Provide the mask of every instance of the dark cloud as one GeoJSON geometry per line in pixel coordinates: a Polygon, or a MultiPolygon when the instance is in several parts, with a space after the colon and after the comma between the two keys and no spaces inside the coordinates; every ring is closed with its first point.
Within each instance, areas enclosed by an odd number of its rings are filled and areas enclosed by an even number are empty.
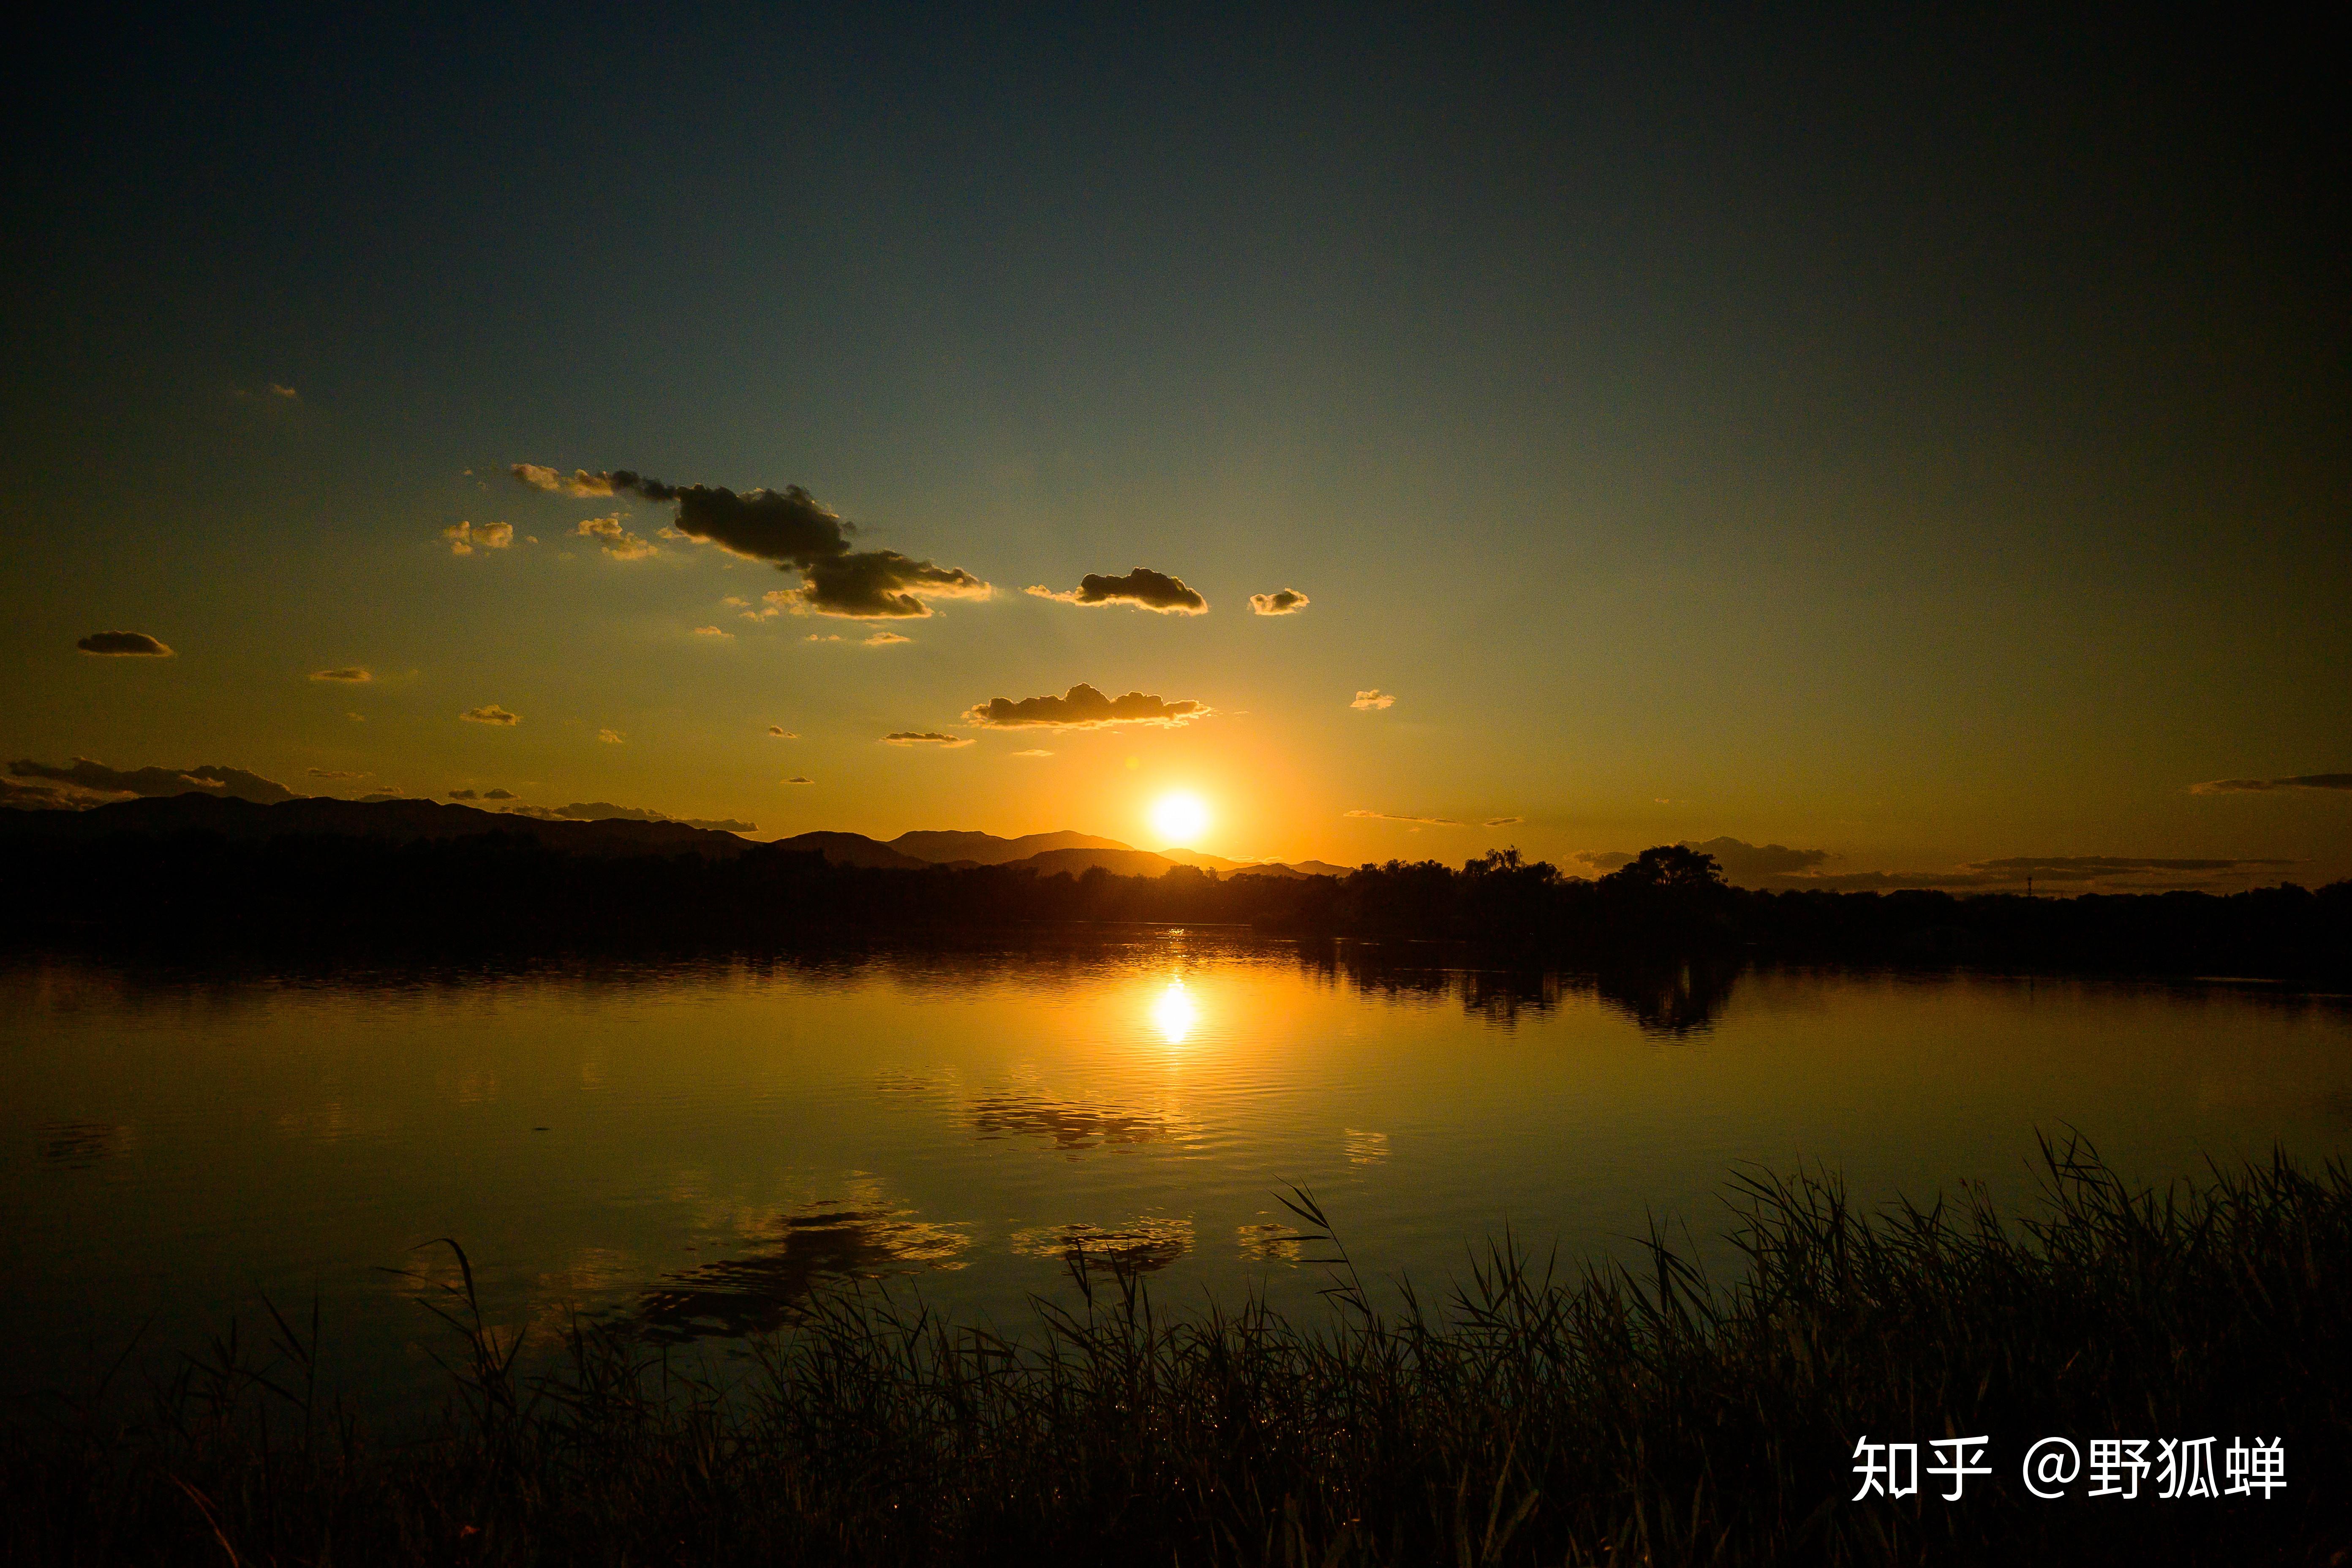
{"type": "Polygon", "coordinates": [[[898,731],[883,737],[884,743],[900,746],[932,746],[947,749],[965,747],[975,743],[971,738],[956,737],[936,731],[926,732],[898,731]]]}
{"type": "Polygon", "coordinates": [[[754,823],[728,819],[700,819],[680,818],[649,809],[622,806],[610,803],[572,803],[546,813],[531,813],[555,818],[585,821],[620,820],[657,823],[672,823],[698,828],[737,833],[748,833],[757,830],[754,823]]]}
{"type": "Polygon", "coordinates": [[[2293,776],[2271,779],[2226,779],[2197,784],[2189,787],[2192,795],[2205,795],[2231,793],[2247,793],[2298,790],[2352,791],[2352,773],[2293,776]]]}
{"type": "Polygon", "coordinates": [[[927,616],[932,613],[926,600],[946,597],[986,598],[993,591],[988,584],[968,572],[886,550],[855,551],[849,541],[856,529],[796,485],[776,491],[761,489],[740,494],[722,487],[673,486],[625,469],[596,473],[576,470],[568,478],[541,465],[515,464],[510,470],[521,483],[542,491],[577,496],[635,494],[648,500],[676,502],[675,534],[802,573],[802,588],[766,595],[772,602],[798,612],[858,618],[927,616]]]}
{"type": "Polygon", "coordinates": [[[372,672],[363,667],[342,667],[315,671],[308,678],[313,681],[344,683],[371,683],[373,679],[372,672]]]}
{"type": "Polygon", "coordinates": [[[489,725],[505,727],[520,723],[520,716],[495,703],[462,711],[459,716],[462,721],[489,725]]]}
{"type": "Polygon", "coordinates": [[[449,799],[458,801],[473,801],[481,798],[474,789],[455,789],[446,793],[449,799]]]}
{"type": "Polygon", "coordinates": [[[1271,594],[1254,594],[1249,597],[1254,613],[1262,616],[1276,616],[1299,613],[1312,602],[1307,595],[1294,589],[1286,588],[1271,594]]]}
{"type": "Polygon", "coordinates": [[[501,788],[488,790],[481,797],[487,800],[509,801],[519,798],[511,792],[501,788]]]}
{"type": "Polygon", "coordinates": [[[2020,857],[1969,863],[1968,869],[2020,880],[2028,876],[2047,881],[2094,880],[2119,877],[2137,877],[2155,872],[2219,872],[2294,865],[2294,860],[2268,858],[2241,859],[2090,857],[2020,857]]]}
{"type": "Polygon", "coordinates": [[[810,784],[814,783],[813,779],[805,776],[795,775],[782,780],[782,783],[787,785],[794,785],[810,784]]]}
{"type": "Polygon", "coordinates": [[[1573,858],[1578,861],[1599,871],[1612,871],[1633,863],[1639,857],[1628,852],[1582,852],[1573,858]]]}
{"type": "Polygon", "coordinates": [[[1465,825],[1459,821],[1428,816],[1385,813],[1365,809],[1350,809],[1343,814],[1344,817],[1399,822],[1417,825],[1458,826],[1465,825]]]}
{"type": "Polygon", "coordinates": [[[172,657],[175,651],[153,637],[135,631],[110,630],[94,633],[79,639],[76,646],[81,652],[100,657],[172,657]]]}
{"type": "Polygon", "coordinates": [[[962,718],[971,724],[998,728],[1037,726],[1092,728],[1123,724],[1146,724],[1177,728],[1213,711],[1202,702],[1187,700],[1166,703],[1159,696],[1132,691],[1113,700],[1086,683],[1079,683],[1060,697],[1040,696],[1016,701],[1000,697],[968,710],[962,718]]]}
{"type": "Polygon", "coordinates": [[[0,810],[79,810],[110,797],[95,796],[70,787],[56,787],[47,783],[24,783],[0,775],[0,810]]]}
{"type": "Polygon", "coordinates": [[[967,572],[907,557],[896,552],[885,550],[847,553],[803,567],[803,586],[792,596],[791,607],[811,613],[852,618],[924,617],[933,613],[924,600],[932,597],[987,598],[992,591],[989,584],[967,572]]]}
{"type": "Polygon", "coordinates": [[[1521,816],[1506,816],[1484,820],[1482,826],[1488,827],[1496,827],[1518,824],[1525,820],[1521,816]]]}
{"type": "Polygon", "coordinates": [[[1979,872],[1895,872],[1874,871],[1813,875],[1799,879],[1792,885],[1832,891],[1858,891],[1918,889],[1956,891],[1988,890],[2007,879],[1994,874],[1979,872]]]}
{"type": "Polygon", "coordinates": [[[331,781],[348,781],[364,778],[372,775],[367,771],[326,769],[311,767],[305,770],[307,776],[331,781]]]}
{"type": "Polygon", "coordinates": [[[1080,605],[1130,605],[1161,613],[1193,615],[1206,613],[1209,607],[1205,598],[1179,579],[1147,568],[1138,567],[1122,576],[1113,577],[1097,574],[1087,574],[1076,590],[1058,592],[1035,584],[1026,590],[1031,595],[1080,605]]]}
{"type": "Polygon", "coordinates": [[[1828,850],[1792,848],[1777,844],[1755,846],[1727,836],[1703,842],[1681,841],[1678,847],[1714,857],[1727,880],[1738,885],[1751,885],[1775,878],[1810,871],[1832,857],[1828,850]]]}
{"type": "Polygon", "coordinates": [[[56,781],[80,789],[115,795],[167,796],[199,791],[268,805],[299,797],[282,785],[245,770],[210,764],[184,770],[156,767],[120,771],[89,759],[76,757],[69,767],[58,767],[26,759],[11,763],[9,772],[17,778],[56,781]]]}

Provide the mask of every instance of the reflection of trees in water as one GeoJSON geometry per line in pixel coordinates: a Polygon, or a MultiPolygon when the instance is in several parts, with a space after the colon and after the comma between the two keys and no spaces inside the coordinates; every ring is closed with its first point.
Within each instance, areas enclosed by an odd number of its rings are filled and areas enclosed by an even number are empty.
{"type": "Polygon", "coordinates": [[[822,1201],[777,1220],[773,1243],[746,1257],[704,1265],[677,1275],[644,1296],[640,1309],[648,1337],[680,1342],[708,1336],[737,1337],[777,1329],[790,1320],[809,1292],[825,1283],[961,1267],[958,1258],[971,1238],[957,1229],[911,1217],[910,1212],[822,1201]]]}
{"type": "Polygon", "coordinates": [[[979,1097],[971,1104],[970,1123],[982,1138],[1037,1135],[1050,1139],[1056,1150],[1078,1151],[1108,1144],[1132,1144],[1160,1141],[1170,1134],[1166,1120],[1151,1113],[1129,1113],[1061,1102],[1044,1096],[999,1091],[979,1097]]]}
{"type": "Polygon", "coordinates": [[[85,1169],[131,1146],[136,1142],[132,1128],[124,1125],[82,1121],[50,1121],[40,1123],[37,1134],[39,1155],[46,1163],[67,1169],[85,1169]]]}
{"type": "Polygon", "coordinates": [[[1384,1001],[1457,1001],[1466,1014],[1508,1027],[1524,1014],[1543,1016],[1558,1005],[1562,986],[1557,974],[1540,969],[1481,967],[1485,955],[1462,944],[1406,942],[1371,942],[1334,940],[1300,942],[1296,949],[1297,970],[1328,985],[1345,984],[1361,998],[1384,1001]]]}
{"type": "Polygon", "coordinates": [[[1116,1273],[1150,1272],[1168,1267],[1192,1249],[1194,1232],[1191,1218],[1143,1216],[1117,1229],[1107,1229],[1081,1222],[1018,1231],[1012,1239],[1013,1251],[1020,1255],[1057,1259],[1075,1266],[1082,1258],[1087,1268],[1116,1273]]]}
{"type": "Polygon", "coordinates": [[[1646,1035],[1679,1038],[1707,1032],[1728,1001],[1740,971],[1734,965],[1693,963],[1653,967],[1613,969],[1594,975],[1593,986],[1604,1003],[1630,1016],[1646,1035]]]}
{"type": "Polygon", "coordinates": [[[1385,1001],[1457,1002],[1465,1013],[1508,1028],[1525,1016],[1543,1016],[1555,1009],[1566,994],[1596,994],[1604,1004],[1629,1016],[1646,1034],[1679,1037],[1708,1030],[1728,999],[1741,970],[1738,963],[1697,962],[1619,966],[1595,973],[1566,974],[1535,968],[1483,966],[1487,955],[1473,946],[1414,942],[1369,942],[1337,940],[1300,942],[1296,950],[1298,972],[1327,985],[1345,985],[1363,998],[1385,1001]]]}

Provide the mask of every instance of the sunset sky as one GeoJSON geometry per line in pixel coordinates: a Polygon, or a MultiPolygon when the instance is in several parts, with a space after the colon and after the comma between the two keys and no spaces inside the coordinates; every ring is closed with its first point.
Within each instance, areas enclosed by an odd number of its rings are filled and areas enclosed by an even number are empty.
{"type": "Polygon", "coordinates": [[[303,793],[607,803],[789,833],[1076,829],[1156,847],[1150,807],[1180,789],[1211,809],[1199,847],[1232,857],[1455,859],[1509,844],[1586,875],[1608,853],[1725,837],[1804,852],[1755,865],[1805,879],[2131,888],[2352,877],[2352,286],[2337,68],[2314,39],[1868,11],[1793,23],[1785,8],[1463,15],[1441,9],[940,11],[609,6],[457,16],[233,7],[31,37],[9,110],[5,429],[18,545],[1,581],[0,750],[21,795],[87,757],[113,769],[242,769],[303,793]],[[110,630],[152,637],[168,655],[79,647],[110,630]]]}

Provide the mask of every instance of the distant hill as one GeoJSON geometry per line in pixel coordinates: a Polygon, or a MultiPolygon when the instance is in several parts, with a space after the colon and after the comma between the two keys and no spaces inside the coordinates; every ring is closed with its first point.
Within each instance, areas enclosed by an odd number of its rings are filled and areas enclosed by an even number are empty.
{"type": "Polygon", "coordinates": [[[887,842],[887,848],[923,862],[944,864],[964,862],[978,865],[997,865],[1024,860],[1042,853],[1068,849],[1132,850],[1131,846],[1114,840],[1067,831],[1027,835],[1011,839],[978,831],[918,830],[905,833],[887,842]]]}
{"type": "Polygon", "coordinates": [[[692,854],[733,858],[757,847],[733,833],[692,827],[680,823],[608,819],[583,821],[549,819],[418,799],[360,802],[311,796],[268,805],[192,791],[182,795],[129,800],[80,812],[0,813],[0,833],[12,839],[80,842],[126,834],[165,836],[189,832],[211,833],[234,840],[259,840],[295,836],[332,836],[400,843],[463,837],[489,833],[520,834],[567,853],[607,855],[692,854]]]}
{"type": "Polygon", "coordinates": [[[847,832],[813,831],[772,842],[771,848],[796,852],[820,851],[829,864],[886,868],[919,869],[932,863],[906,854],[866,836],[847,832]]]}
{"type": "Polygon", "coordinates": [[[0,812],[0,840],[77,843],[126,834],[162,836],[200,831],[243,842],[306,836],[341,837],[395,843],[450,839],[492,833],[520,834],[563,853],[603,856],[694,854],[729,859],[751,852],[818,852],[832,865],[898,869],[998,866],[1074,876],[1098,866],[1116,875],[1158,878],[1180,863],[1211,870],[1222,877],[1346,876],[1348,869],[1315,860],[1288,865],[1244,862],[1177,847],[1155,854],[1103,837],[1066,831],[1007,838],[978,832],[914,831],[886,843],[855,832],[813,831],[763,845],[731,833],[668,821],[558,819],[420,799],[352,801],[321,796],[264,804],[192,790],[179,795],[145,797],[73,812],[0,812]]]}
{"type": "Polygon", "coordinates": [[[1007,863],[1016,868],[1034,869],[1042,877],[1066,872],[1074,876],[1098,866],[1117,876],[1159,878],[1173,868],[1176,862],[1158,854],[1129,848],[1076,848],[1054,849],[1007,863]]]}

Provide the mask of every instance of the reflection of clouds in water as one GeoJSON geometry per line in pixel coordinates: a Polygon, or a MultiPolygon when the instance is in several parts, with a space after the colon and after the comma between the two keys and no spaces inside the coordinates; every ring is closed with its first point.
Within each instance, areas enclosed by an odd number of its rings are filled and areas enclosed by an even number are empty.
{"type": "Polygon", "coordinates": [[[1191,1218],[1142,1216],[1115,1230],[1081,1223],[1030,1228],[1014,1234],[1011,1248],[1017,1254],[1076,1263],[1082,1256],[1087,1267],[1106,1271],[1149,1272],[1167,1267],[1193,1249],[1194,1228],[1191,1218]]]}
{"type": "Polygon", "coordinates": [[[542,1345],[563,1342],[577,1313],[583,1316],[611,1303],[646,1272],[631,1254],[609,1247],[587,1247],[576,1249],[562,1268],[539,1273],[531,1289],[532,1305],[527,1337],[530,1342],[542,1345]]]}
{"type": "Polygon", "coordinates": [[[1343,1145],[1348,1161],[1355,1164],[1369,1164],[1385,1162],[1390,1156],[1390,1142],[1386,1132],[1361,1131],[1350,1128],[1344,1131],[1343,1145]]]}
{"type": "Polygon", "coordinates": [[[362,1117],[342,1101],[338,1100],[299,1108],[281,1113],[273,1120],[278,1133],[293,1139],[331,1143],[362,1135],[383,1135],[397,1125],[397,1118],[380,1109],[362,1117]]]}
{"type": "Polygon", "coordinates": [[[485,1067],[467,1069],[457,1079],[454,1088],[454,1097],[459,1105],[488,1104],[497,1100],[501,1089],[500,1080],[494,1071],[485,1067]]]}
{"type": "Polygon", "coordinates": [[[58,1169],[88,1169],[109,1156],[120,1154],[138,1146],[137,1131],[130,1125],[85,1121],[50,1121],[40,1123],[37,1130],[37,1146],[42,1163],[58,1169]]]}
{"type": "Polygon", "coordinates": [[[957,1228],[915,1218],[911,1212],[826,1200],[772,1221],[763,1247],[751,1256],[709,1264],[682,1272],[643,1296],[642,1311],[648,1336],[675,1342],[712,1336],[740,1337],[779,1328],[792,1318],[803,1298],[824,1284],[963,1267],[959,1256],[971,1239],[957,1228]]]}
{"type": "Polygon", "coordinates": [[[1236,1241],[1244,1257],[1266,1260],[1299,1261],[1303,1257],[1303,1236],[1292,1226],[1278,1223],[1263,1223],[1237,1226],[1236,1241]]]}
{"type": "Polygon", "coordinates": [[[1040,1095],[1004,1091],[981,1096],[971,1104],[970,1123],[982,1139],[1015,1136],[1048,1137],[1057,1150],[1078,1151],[1108,1144],[1135,1144],[1160,1141],[1169,1137],[1171,1130],[1164,1118],[1150,1113],[1129,1113],[1066,1103],[1040,1095]]]}

